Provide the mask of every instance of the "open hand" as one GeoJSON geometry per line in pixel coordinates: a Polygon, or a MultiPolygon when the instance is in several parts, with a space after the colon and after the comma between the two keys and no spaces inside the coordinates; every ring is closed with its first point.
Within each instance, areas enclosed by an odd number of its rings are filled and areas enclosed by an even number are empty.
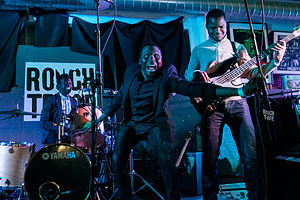
{"type": "Polygon", "coordinates": [[[193,74],[193,81],[203,81],[207,83],[210,83],[211,81],[206,72],[201,71],[199,70],[195,70],[195,72],[193,74]]]}

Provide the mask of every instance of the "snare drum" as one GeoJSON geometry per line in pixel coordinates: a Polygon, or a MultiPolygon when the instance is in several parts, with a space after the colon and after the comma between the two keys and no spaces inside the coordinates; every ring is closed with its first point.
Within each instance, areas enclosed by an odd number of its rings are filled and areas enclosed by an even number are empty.
{"type": "Polygon", "coordinates": [[[89,191],[91,168],[91,164],[87,156],[78,148],[68,144],[53,144],[43,148],[34,155],[30,160],[26,169],[24,178],[25,182],[25,189],[30,199],[43,199],[48,200],[61,199],[83,200],[87,199],[89,195],[89,191]]]}
{"type": "Polygon", "coordinates": [[[21,187],[21,185],[24,181],[24,174],[27,163],[30,158],[31,154],[34,150],[34,144],[30,143],[22,142],[23,143],[15,142],[0,142],[0,186],[5,187],[21,187]]]}
{"type": "MultiPolygon", "coordinates": [[[[88,130],[84,132],[80,131],[86,123],[91,121],[92,117],[91,114],[92,116],[91,106],[87,105],[83,106],[80,106],[76,109],[72,110],[70,114],[71,116],[71,127],[72,133],[71,138],[71,142],[75,143],[76,146],[90,149],[91,147],[91,129],[88,130]]],[[[102,121],[97,127],[96,136],[95,146],[97,147],[101,146],[104,142],[105,140],[105,136],[103,135],[104,131],[104,125],[102,121]]],[[[97,119],[102,115],[102,111],[98,108],[96,108],[96,115],[97,119]]]]}

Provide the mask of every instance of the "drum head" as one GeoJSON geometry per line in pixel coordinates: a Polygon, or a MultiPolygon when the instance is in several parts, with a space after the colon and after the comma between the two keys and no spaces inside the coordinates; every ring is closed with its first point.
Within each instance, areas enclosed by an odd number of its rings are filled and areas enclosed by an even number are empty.
{"type": "MultiPolygon", "coordinates": [[[[92,117],[92,109],[90,105],[85,105],[83,106],[79,106],[79,107],[72,110],[70,114],[71,122],[71,128],[72,132],[76,132],[78,130],[82,129],[83,127],[86,123],[91,121],[92,117]]],[[[96,108],[95,111],[96,117],[97,119],[102,115],[102,111],[98,108],[96,108]]],[[[97,128],[103,132],[104,132],[104,125],[102,121],[101,123],[99,123],[97,128]]]]}
{"type": "Polygon", "coordinates": [[[89,191],[91,168],[90,162],[87,156],[79,149],[68,144],[54,144],[43,148],[34,155],[30,160],[25,172],[25,189],[30,199],[45,199],[48,195],[50,199],[61,199],[83,200],[87,199],[89,195],[89,191]],[[53,198],[57,195],[57,198],[53,198]]]}
{"type": "MultiPolygon", "coordinates": [[[[87,122],[90,122],[92,118],[92,111],[91,106],[87,105],[82,105],[84,106],[80,106],[77,108],[72,110],[70,114],[71,116],[71,133],[72,131],[71,138],[70,137],[71,142],[75,144],[76,146],[90,149],[91,147],[91,139],[92,131],[91,129],[84,131],[81,130],[87,122]]],[[[105,141],[104,130],[104,125],[102,121],[101,123],[99,123],[97,128],[95,140],[95,146],[98,147],[102,145],[105,141]]],[[[95,112],[97,120],[102,114],[102,111],[98,108],[95,109],[96,113],[95,112]]]]}

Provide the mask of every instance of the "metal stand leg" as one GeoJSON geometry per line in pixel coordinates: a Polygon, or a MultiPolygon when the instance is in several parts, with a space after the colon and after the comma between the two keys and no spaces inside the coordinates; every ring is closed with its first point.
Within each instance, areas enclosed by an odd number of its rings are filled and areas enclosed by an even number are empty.
{"type": "Polygon", "coordinates": [[[133,196],[135,194],[147,186],[162,200],[164,200],[164,198],[152,187],[150,183],[149,183],[140,175],[135,172],[133,168],[133,149],[131,149],[130,158],[130,171],[131,187],[133,196]],[[136,176],[140,179],[140,180],[144,182],[144,185],[143,185],[139,188],[136,190],[134,190],[133,183],[133,177],[136,176]]]}
{"type": "Polygon", "coordinates": [[[19,200],[21,200],[24,192],[24,184],[23,183],[21,184],[20,193],[18,199],[19,200]]]}
{"type": "Polygon", "coordinates": [[[110,156],[107,154],[110,152],[106,152],[106,149],[104,148],[102,149],[103,153],[103,156],[101,160],[101,165],[99,173],[99,178],[95,179],[95,183],[99,186],[96,188],[96,193],[98,200],[103,198],[106,199],[105,196],[108,194],[110,194],[110,190],[109,189],[111,185],[110,186],[110,182],[112,185],[113,193],[111,197],[108,199],[112,199],[116,193],[116,192],[114,189],[113,179],[111,165],[110,156]],[[103,189],[101,186],[101,185],[105,187],[103,189]],[[109,193],[106,192],[109,191],[109,193]],[[109,185],[106,185],[107,184],[109,185]]]}

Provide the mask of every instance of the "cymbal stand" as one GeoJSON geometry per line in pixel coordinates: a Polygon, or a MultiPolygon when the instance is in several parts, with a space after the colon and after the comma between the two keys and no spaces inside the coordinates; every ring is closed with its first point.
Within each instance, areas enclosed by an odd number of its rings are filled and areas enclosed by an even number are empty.
{"type": "Polygon", "coordinates": [[[21,184],[20,193],[18,199],[19,200],[23,199],[22,198],[22,196],[27,197],[25,196],[26,194],[26,193],[24,189],[24,183],[21,184]]]}
{"type": "MultiPolygon", "coordinates": [[[[103,158],[101,164],[99,175],[99,178],[96,184],[104,184],[105,189],[109,189],[110,185],[105,185],[105,183],[112,183],[112,188],[113,193],[110,199],[116,194],[115,185],[113,179],[112,164],[111,157],[113,149],[115,131],[117,123],[115,123],[108,117],[107,123],[109,127],[104,131],[105,137],[105,141],[103,146],[102,144],[103,158]]],[[[103,197],[105,192],[106,191],[101,191],[102,186],[100,189],[100,193],[103,197]]],[[[99,200],[99,195],[97,192],[96,194],[99,200]]]]}
{"type": "Polygon", "coordinates": [[[62,137],[64,134],[64,129],[66,117],[65,113],[64,115],[63,113],[62,118],[59,125],[58,132],[58,143],[61,143],[62,141],[62,137]]]}

